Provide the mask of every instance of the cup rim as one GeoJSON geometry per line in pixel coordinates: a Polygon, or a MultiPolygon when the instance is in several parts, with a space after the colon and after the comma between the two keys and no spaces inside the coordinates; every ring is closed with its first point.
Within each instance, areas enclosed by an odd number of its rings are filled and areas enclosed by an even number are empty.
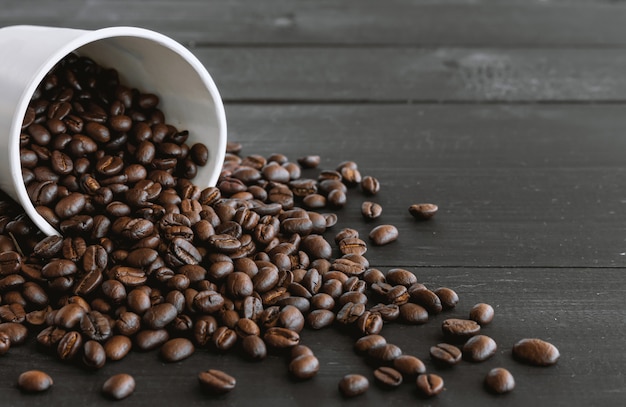
{"type": "Polygon", "coordinates": [[[219,176],[219,171],[225,157],[226,141],[227,136],[225,111],[220,94],[212,78],[204,66],[193,53],[176,41],[166,35],[147,29],[128,26],[116,26],[92,30],[75,30],[83,33],[57,49],[39,68],[21,95],[14,114],[9,136],[9,162],[12,180],[22,180],[22,182],[15,182],[15,190],[21,204],[27,214],[39,229],[47,235],[60,235],[60,232],[49,223],[38,213],[30,199],[23,180],[20,156],[20,135],[22,131],[22,123],[33,94],[47,73],[51,71],[56,64],[69,54],[83,46],[97,41],[120,37],[131,37],[144,39],[152,41],[176,53],[196,71],[214,101],[215,113],[218,121],[219,137],[218,142],[219,146],[216,158],[216,164],[209,184],[215,184],[219,176]]]}

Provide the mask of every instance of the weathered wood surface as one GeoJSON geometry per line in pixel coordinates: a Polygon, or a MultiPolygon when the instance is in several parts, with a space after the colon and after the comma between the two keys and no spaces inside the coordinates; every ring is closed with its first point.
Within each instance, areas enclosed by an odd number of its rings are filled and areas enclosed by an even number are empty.
{"type": "Polygon", "coordinates": [[[383,333],[406,352],[422,358],[430,371],[443,375],[447,391],[427,401],[416,395],[412,382],[391,393],[373,385],[366,395],[353,400],[342,399],[336,389],[339,378],[346,373],[360,372],[372,379],[372,367],[352,351],[353,337],[336,329],[303,332],[303,342],[314,350],[323,368],[312,381],[295,382],[288,378],[285,357],[274,354],[262,363],[250,363],[235,354],[219,355],[201,349],[187,361],[164,365],[155,353],[132,353],[125,361],[110,363],[100,372],[88,372],[41,352],[31,343],[0,358],[0,404],[13,406],[110,405],[98,392],[105,378],[122,371],[135,375],[138,391],[124,403],[141,406],[182,405],[396,405],[559,406],[622,405],[626,399],[624,338],[626,334],[625,223],[626,84],[624,80],[626,33],[626,2],[570,0],[387,0],[298,0],[186,0],[182,1],[106,0],[26,1],[4,0],[0,12],[0,25],[35,24],[92,29],[114,25],[134,25],[158,30],[189,46],[212,74],[226,102],[230,140],[244,143],[243,155],[282,152],[293,160],[308,153],[322,156],[321,168],[332,168],[344,160],[356,160],[362,173],[380,178],[382,189],[376,197],[365,197],[357,190],[350,190],[348,206],[338,211],[341,221],[328,235],[345,226],[355,227],[364,235],[378,223],[393,223],[400,229],[400,240],[385,247],[370,247],[367,256],[374,268],[409,268],[427,287],[449,286],[461,295],[458,309],[435,316],[424,326],[387,325],[383,333]],[[482,364],[463,363],[453,369],[439,369],[431,364],[427,348],[441,341],[440,324],[446,317],[464,317],[475,302],[491,303],[497,317],[483,332],[496,340],[500,349],[494,358],[482,364]],[[555,343],[562,355],[558,365],[546,369],[524,366],[511,359],[511,346],[523,337],[539,337],[555,343]],[[223,369],[238,378],[236,391],[214,398],[201,392],[196,382],[197,372],[210,368],[223,369]],[[26,396],[14,387],[18,373],[35,367],[51,373],[56,383],[49,393],[26,396]],[[502,398],[485,393],[481,382],[488,369],[503,365],[515,375],[518,389],[502,398]],[[432,221],[416,222],[406,210],[412,202],[436,202],[442,209],[432,221]],[[383,217],[372,223],[363,222],[358,207],[365,198],[383,204],[383,217]]]}

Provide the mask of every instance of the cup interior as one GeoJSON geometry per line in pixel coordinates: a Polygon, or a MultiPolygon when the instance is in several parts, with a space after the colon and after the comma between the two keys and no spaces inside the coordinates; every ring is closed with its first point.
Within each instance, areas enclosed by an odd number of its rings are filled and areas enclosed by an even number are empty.
{"type": "MultiPolygon", "coordinates": [[[[89,32],[57,53],[41,70],[30,87],[26,90],[14,121],[12,147],[16,150],[11,153],[11,157],[17,157],[17,169],[21,180],[21,167],[19,161],[19,140],[21,124],[29,102],[36,88],[53,66],[71,52],[89,57],[104,67],[118,70],[121,84],[158,95],[160,100],[159,107],[163,112],[167,123],[190,133],[187,144],[192,145],[197,142],[203,142],[209,149],[209,159],[206,165],[198,168],[197,175],[192,181],[200,187],[215,185],[219,176],[225,153],[226,143],[226,122],[224,110],[218,90],[212,79],[200,61],[182,45],[158,33],[132,27],[115,27],[89,32]]],[[[47,235],[59,234],[34,208],[22,181],[16,188],[19,201],[35,224],[47,235]]],[[[16,164],[12,163],[12,170],[16,170],[16,164]]]]}

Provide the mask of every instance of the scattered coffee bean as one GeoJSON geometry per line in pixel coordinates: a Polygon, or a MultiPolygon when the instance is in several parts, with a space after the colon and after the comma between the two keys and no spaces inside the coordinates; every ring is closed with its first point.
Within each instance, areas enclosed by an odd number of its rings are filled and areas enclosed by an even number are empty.
{"type": "Polygon", "coordinates": [[[365,393],[369,388],[369,383],[368,379],[364,376],[359,374],[348,374],[339,381],[338,388],[341,394],[345,397],[354,397],[365,393]]]}
{"type": "Polygon", "coordinates": [[[117,374],[110,377],[103,383],[102,390],[103,394],[108,397],[115,400],[120,400],[128,397],[134,392],[136,385],[134,378],[130,374],[120,373],[122,374],[117,374]]]}
{"type": "Polygon", "coordinates": [[[445,287],[441,287],[432,291],[439,297],[443,310],[449,310],[455,308],[459,301],[459,298],[456,292],[449,288],[445,287]]]}
{"type": "Polygon", "coordinates": [[[486,325],[492,322],[494,315],[494,310],[491,305],[483,303],[475,304],[470,311],[469,319],[475,321],[482,326],[486,325]]]}
{"type": "Polygon", "coordinates": [[[513,356],[518,360],[532,365],[541,366],[547,366],[554,365],[558,361],[560,354],[557,348],[553,344],[537,338],[527,338],[519,341],[512,347],[513,356]]]}
{"type": "Polygon", "coordinates": [[[372,229],[369,234],[369,237],[375,245],[379,246],[388,244],[398,239],[399,232],[395,226],[391,225],[379,225],[372,229]]]}
{"type": "Polygon", "coordinates": [[[474,362],[481,362],[487,360],[495,354],[497,350],[497,344],[493,339],[485,335],[477,335],[470,338],[463,346],[462,350],[464,359],[474,362]]]}
{"type": "Polygon", "coordinates": [[[470,320],[451,318],[443,321],[442,326],[442,331],[444,336],[452,340],[459,341],[459,340],[463,341],[473,336],[478,334],[480,331],[480,325],[474,321],[470,320]]]}
{"type": "Polygon", "coordinates": [[[515,381],[513,376],[507,369],[501,368],[494,368],[488,372],[485,378],[484,383],[488,391],[498,394],[502,394],[507,393],[511,391],[515,388],[515,381]]]}
{"type": "Polygon", "coordinates": [[[225,393],[234,389],[236,384],[236,379],[222,371],[214,369],[210,369],[199,373],[198,380],[202,388],[212,393],[225,393]]]}
{"type": "Polygon", "coordinates": [[[433,374],[422,374],[417,377],[416,385],[418,390],[423,396],[430,397],[440,394],[444,389],[444,384],[443,380],[439,375],[433,374]]]}
{"type": "Polygon", "coordinates": [[[430,348],[430,354],[433,360],[438,363],[444,365],[448,366],[452,366],[457,364],[461,361],[462,355],[461,350],[457,347],[453,345],[445,343],[441,343],[430,348]]]}
{"type": "Polygon", "coordinates": [[[406,377],[416,377],[417,375],[425,373],[426,368],[423,362],[418,358],[414,356],[410,355],[401,355],[393,360],[393,367],[403,375],[406,377]]]}
{"type": "Polygon", "coordinates": [[[438,210],[438,206],[434,204],[426,203],[420,204],[414,204],[409,207],[409,212],[414,218],[422,220],[427,220],[431,218],[436,214],[438,210]]]}
{"type": "Polygon", "coordinates": [[[46,373],[42,371],[36,370],[30,370],[20,374],[17,384],[20,389],[26,392],[42,392],[49,389],[53,385],[53,381],[51,377],[46,373]]]}
{"type": "Polygon", "coordinates": [[[319,360],[313,355],[301,355],[291,360],[288,367],[289,371],[294,378],[301,380],[309,379],[315,376],[318,372],[320,367],[319,360]]]}
{"type": "Polygon", "coordinates": [[[364,201],[361,206],[361,210],[362,216],[366,219],[375,219],[381,216],[382,212],[382,207],[380,204],[368,201],[364,201]]]}
{"type": "Polygon", "coordinates": [[[401,385],[403,380],[402,374],[397,370],[390,367],[382,366],[374,371],[374,376],[377,382],[382,386],[388,388],[393,388],[397,387],[401,385]]]}
{"type": "Polygon", "coordinates": [[[193,343],[189,340],[185,338],[174,338],[164,343],[161,348],[160,353],[162,359],[166,362],[176,362],[180,361],[189,357],[194,353],[195,349],[193,343]]]}

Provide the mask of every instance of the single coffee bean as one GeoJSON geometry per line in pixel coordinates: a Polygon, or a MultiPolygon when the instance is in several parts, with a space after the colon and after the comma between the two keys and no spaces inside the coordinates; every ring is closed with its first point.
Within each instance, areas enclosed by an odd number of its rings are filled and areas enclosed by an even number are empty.
{"type": "Polygon", "coordinates": [[[409,207],[409,213],[415,218],[421,220],[427,220],[431,218],[436,214],[438,210],[438,206],[434,204],[428,203],[422,203],[420,204],[414,204],[409,207]]]}
{"type": "Polygon", "coordinates": [[[264,339],[266,344],[270,347],[279,349],[284,348],[290,348],[299,344],[300,339],[299,334],[289,329],[280,327],[272,327],[267,330],[264,335],[264,339]]]}
{"type": "Polygon", "coordinates": [[[189,357],[193,354],[195,349],[193,343],[189,340],[185,338],[175,338],[168,341],[161,347],[160,354],[162,358],[165,362],[176,362],[180,361],[189,357]]]}
{"type": "Polygon", "coordinates": [[[313,329],[321,329],[330,326],[334,322],[335,318],[335,314],[331,310],[325,309],[318,309],[310,312],[306,317],[306,322],[309,327],[313,329]]]}
{"type": "Polygon", "coordinates": [[[401,373],[395,369],[388,367],[383,366],[378,368],[374,372],[374,376],[376,380],[382,387],[387,388],[394,388],[399,386],[402,384],[403,378],[401,373]]]}
{"type": "Polygon", "coordinates": [[[493,339],[485,335],[477,335],[470,338],[463,346],[462,350],[464,359],[474,362],[481,362],[487,360],[497,352],[497,344],[493,339]]]}
{"type": "Polygon", "coordinates": [[[362,216],[366,219],[375,219],[381,216],[382,212],[382,207],[380,204],[369,201],[364,201],[361,206],[361,212],[362,216]]]}
{"type": "Polygon", "coordinates": [[[20,389],[26,392],[42,392],[47,390],[53,385],[53,381],[51,377],[46,373],[42,371],[36,370],[30,370],[20,374],[17,383],[20,389]]]}
{"type": "Polygon", "coordinates": [[[423,324],[427,322],[429,318],[429,314],[425,308],[417,304],[411,303],[407,303],[399,306],[400,320],[408,324],[423,324]]]}
{"type": "Polygon", "coordinates": [[[115,400],[120,400],[129,397],[134,392],[136,385],[134,378],[130,374],[120,373],[122,374],[117,374],[110,377],[103,383],[102,390],[103,394],[108,397],[115,400]]]}
{"type": "Polygon", "coordinates": [[[457,347],[453,345],[445,343],[440,343],[430,348],[430,354],[432,359],[436,362],[440,364],[448,366],[452,366],[457,364],[461,361],[462,355],[461,350],[457,347]]]}
{"type": "Polygon", "coordinates": [[[513,376],[507,369],[501,368],[494,368],[488,372],[485,378],[484,383],[488,391],[498,394],[506,393],[512,391],[515,387],[515,381],[513,376]]]}
{"type": "Polygon", "coordinates": [[[383,346],[387,344],[386,340],[383,336],[376,334],[370,334],[372,335],[367,335],[360,338],[355,342],[354,348],[357,353],[368,353],[372,349],[383,346]]]}
{"type": "Polygon", "coordinates": [[[254,335],[250,335],[243,338],[241,342],[243,353],[249,358],[253,360],[260,360],[264,359],[267,355],[267,349],[265,343],[261,337],[254,335]]]}
{"type": "Polygon", "coordinates": [[[10,341],[10,337],[5,333],[0,333],[0,356],[5,354],[9,351],[11,343],[10,341]]]}
{"type": "Polygon", "coordinates": [[[368,350],[368,355],[375,361],[382,364],[387,364],[391,363],[398,357],[402,355],[402,351],[397,345],[387,343],[387,344],[380,346],[375,347],[368,350]]]}
{"type": "Polygon", "coordinates": [[[84,343],[83,350],[83,355],[82,360],[84,365],[89,368],[94,369],[100,369],[105,365],[106,361],[106,353],[103,346],[98,342],[94,340],[90,340],[84,343]]]}
{"type": "Polygon", "coordinates": [[[300,380],[304,380],[309,379],[315,376],[318,372],[320,367],[319,360],[313,355],[301,355],[291,360],[289,364],[288,369],[291,375],[296,379],[300,380]]]}
{"type": "Polygon", "coordinates": [[[454,308],[458,304],[459,300],[457,293],[453,290],[449,288],[445,287],[440,287],[432,291],[439,297],[443,310],[449,310],[454,308]]]}
{"type": "Polygon", "coordinates": [[[439,376],[435,374],[422,374],[417,377],[416,383],[418,391],[423,395],[427,397],[431,397],[440,394],[444,389],[444,384],[443,379],[439,376]]]}
{"type": "Polygon", "coordinates": [[[369,383],[368,379],[364,376],[359,374],[348,374],[342,378],[339,382],[338,387],[339,392],[345,397],[354,397],[365,393],[369,388],[369,383]]]}
{"type": "Polygon", "coordinates": [[[138,332],[135,336],[135,343],[138,349],[142,351],[149,351],[157,348],[161,346],[169,340],[169,332],[165,329],[157,329],[155,330],[142,330],[138,332]]]}
{"type": "Polygon", "coordinates": [[[427,310],[429,314],[437,314],[441,312],[443,308],[440,298],[432,291],[427,289],[422,289],[420,290],[412,290],[410,294],[411,301],[423,307],[427,310]]]}
{"type": "Polygon", "coordinates": [[[469,319],[475,321],[482,326],[486,325],[492,322],[494,315],[494,310],[492,306],[488,304],[483,303],[479,303],[474,305],[470,311],[469,319]]]}
{"type": "Polygon", "coordinates": [[[480,325],[474,321],[470,320],[451,318],[443,321],[442,326],[442,331],[445,337],[452,340],[459,341],[459,340],[463,341],[473,336],[477,335],[480,331],[480,325]]]}
{"type": "Polygon", "coordinates": [[[517,360],[533,365],[540,366],[547,366],[554,365],[558,360],[560,356],[560,353],[556,347],[552,344],[543,340],[535,338],[527,338],[519,341],[512,347],[513,355],[517,360]]]}
{"type": "Polygon", "coordinates": [[[402,285],[408,288],[409,287],[417,282],[417,277],[413,273],[408,270],[399,268],[392,268],[386,273],[384,281],[392,285],[402,285]]]}
{"type": "Polygon", "coordinates": [[[78,353],[82,347],[82,337],[80,333],[76,331],[69,331],[62,337],[58,344],[57,349],[57,355],[61,360],[66,361],[73,359],[78,353]]]}
{"type": "Polygon", "coordinates": [[[372,229],[369,234],[369,237],[375,245],[379,246],[388,244],[397,240],[399,233],[396,227],[392,225],[379,225],[372,229]]]}
{"type": "Polygon", "coordinates": [[[425,373],[426,368],[423,362],[418,358],[414,356],[410,355],[401,355],[393,360],[393,367],[403,375],[406,377],[416,377],[417,375],[425,373]]]}
{"type": "Polygon", "coordinates": [[[212,393],[225,393],[234,389],[236,385],[236,379],[233,377],[222,371],[214,369],[210,369],[199,373],[198,380],[202,388],[212,393]]]}
{"type": "Polygon", "coordinates": [[[127,356],[131,349],[132,345],[131,339],[129,337],[122,335],[115,335],[110,338],[104,343],[104,348],[107,359],[113,361],[118,361],[122,359],[127,356]]]}
{"type": "Polygon", "coordinates": [[[161,303],[163,304],[158,304],[148,309],[145,313],[142,319],[147,328],[152,329],[160,329],[166,326],[175,319],[177,315],[177,311],[175,306],[169,303],[161,303]]]}

